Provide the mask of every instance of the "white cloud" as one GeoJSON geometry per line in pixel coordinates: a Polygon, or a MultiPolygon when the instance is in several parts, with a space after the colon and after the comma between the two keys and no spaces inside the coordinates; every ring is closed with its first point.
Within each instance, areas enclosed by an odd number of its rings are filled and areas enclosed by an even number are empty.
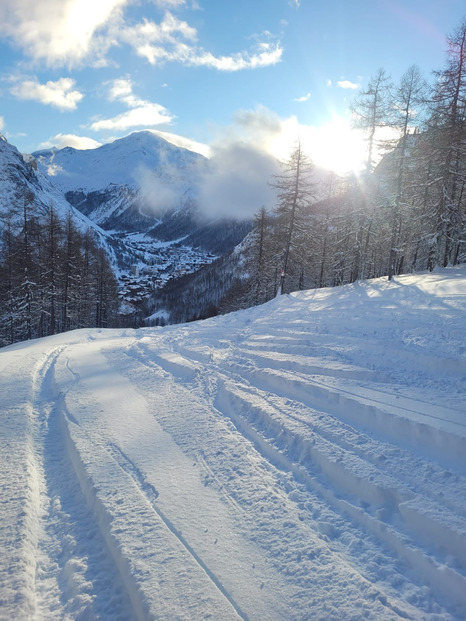
{"type": "Polygon", "coordinates": [[[4,116],[0,116],[0,131],[4,131],[3,130],[5,126],[4,116]]]}
{"type": "Polygon", "coordinates": [[[332,81],[331,79],[327,79],[326,83],[327,87],[331,87],[332,85],[332,81]]]}
{"type": "Polygon", "coordinates": [[[108,63],[106,55],[110,47],[126,43],[141,57],[154,65],[170,61],[190,66],[202,66],[223,71],[234,71],[257,68],[275,64],[281,60],[283,49],[278,41],[274,41],[269,32],[264,34],[253,49],[228,55],[217,56],[197,45],[198,34],[195,28],[172,14],[169,9],[189,8],[194,9],[199,8],[195,0],[152,0],[159,9],[167,9],[160,24],[147,19],[131,27],[124,18],[123,11],[126,6],[133,4],[134,0],[0,0],[0,38],[7,39],[36,61],[44,62],[49,66],[72,66],[88,64],[97,67],[108,63]]]}
{"type": "Polygon", "coordinates": [[[311,95],[312,94],[308,93],[307,94],[301,97],[297,98],[294,99],[295,102],[299,102],[300,103],[308,101],[310,99],[311,95]]]}
{"type": "Polygon", "coordinates": [[[209,52],[192,50],[184,60],[187,65],[196,66],[203,66],[216,69],[222,71],[232,72],[247,69],[254,69],[277,64],[281,59],[283,50],[278,44],[256,54],[243,52],[228,56],[223,56],[217,57],[209,52]]]}
{"type": "Polygon", "coordinates": [[[111,118],[96,121],[91,124],[91,130],[96,131],[109,130],[124,131],[134,127],[151,127],[170,122],[173,118],[165,107],[155,103],[148,103],[111,118]]]}
{"type": "Polygon", "coordinates": [[[74,65],[85,60],[98,63],[112,41],[103,32],[104,28],[121,17],[121,8],[130,1],[128,0],[3,0],[0,3],[0,36],[8,39],[23,50],[25,54],[36,60],[44,61],[47,65],[74,65]]]}
{"type": "Polygon", "coordinates": [[[110,101],[114,101],[119,99],[123,101],[129,98],[133,99],[133,94],[132,89],[133,89],[131,80],[128,78],[121,78],[113,80],[110,84],[109,97],[110,101]]]}
{"type": "MultiPolygon", "coordinates": [[[[167,210],[176,207],[179,201],[179,196],[172,185],[168,184],[159,176],[155,170],[151,170],[144,166],[140,166],[134,171],[133,176],[137,184],[141,190],[141,198],[145,207],[150,209],[154,214],[160,216],[167,210]]],[[[170,176],[170,166],[166,163],[163,170],[170,176]]],[[[173,170],[174,174],[176,174],[176,170],[173,170]]]]}
{"type": "Polygon", "coordinates": [[[246,142],[257,146],[266,151],[270,151],[270,143],[282,132],[282,121],[278,115],[264,106],[260,105],[252,110],[240,110],[235,113],[231,130],[232,134],[231,142],[246,142]]]}
{"type": "Polygon", "coordinates": [[[354,83],[348,80],[341,80],[337,82],[338,87],[345,89],[349,89],[354,90],[358,89],[361,86],[357,83],[354,83]]]}
{"type": "Polygon", "coordinates": [[[352,130],[350,120],[335,117],[328,125],[320,127],[302,124],[293,116],[284,119],[263,106],[257,106],[254,110],[239,110],[230,125],[216,128],[211,146],[211,155],[209,164],[201,178],[201,184],[198,198],[201,210],[208,217],[250,218],[262,206],[273,208],[276,203],[276,196],[269,183],[273,175],[279,172],[279,161],[287,161],[299,138],[303,148],[317,167],[330,169],[339,174],[360,170],[364,162],[367,147],[362,132],[352,130]]]}
{"type": "Polygon", "coordinates": [[[185,137],[175,134],[168,132],[157,130],[151,130],[153,133],[158,135],[176,146],[187,149],[194,152],[201,154],[208,158],[211,156],[211,150],[209,146],[205,144],[197,142],[185,137]]]}
{"type": "MultiPolygon", "coordinates": [[[[331,122],[319,127],[303,124],[294,115],[283,119],[263,106],[259,106],[252,110],[244,110],[237,113],[230,126],[219,129],[213,143],[213,160],[216,152],[222,152],[222,148],[237,144],[244,144],[278,160],[286,161],[299,139],[304,150],[310,157],[316,166],[333,170],[340,174],[353,170],[360,170],[366,158],[367,146],[362,131],[352,130],[350,120],[335,117],[331,122]]],[[[271,180],[267,178],[264,183],[271,180]]]]}
{"type": "Polygon", "coordinates": [[[133,83],[129,77],[125,77],[123,78],[116,79],[106,84],[110,86],[108,97],[110,101],[121,101],[130,108],[143,107],[150,103],[138,97],[133,93],[133,83]]]}
{"type": "Polygon", "coordinates": [[[81,150],[94,149],[102,146],[102,143],[88,137],[71,134],[62,134],[60,133],[39,145],[38,150],[43,149],[49,149],[53,147],[61,148],[70,147],[81,150]]]}
{"type": "Polygon", "coordinates": [[[261,105],[252,110],[241,110],[237,112],[230,126],[217,128],[211,149],[209,166],[202,177],[199,201],[203,213],[209,217],[219,216],[239,219],[250,218],[261,206],[272,207],[275,201],[275,195],[269,183],[273,174],[278,173],[278,161],[271,149],[271,144],[281,132],[281,121],[277,115],[261,105]]]}
{"type": "Polygon", "coordinates": [[[268,183],[274,174],[278,171],[277,160],[267,152],[250,144],[238,142],[224,145],[215,149],[209,163],[209,168],[202,177],[198,200],[202,211],[207,217],[223,217],[235,219],[251,218],[261,206],[272,207],[275,198],[273,190],[268,183]]]}
{"type": "Polygon", "coordinates": [[[39,83],[36,79],[30,80],[26,80],[13,86],[10,90],[12,94],[21,99],[38,101],[44,104],[54,106],[61,110],[75,110],[79,102],[84,96],[81,92],[72,89],[75,85],[75,81],[70,78],[61,78],[55,82],[49,81],[44,84],[39,83]]]}
{"type": "MultiPolygon", "coordinates": [[[[152,0],[157,7],[161,9],[175,9],[183,7],[187,5],[187,0],[152,0]]],[[[190,3],[193,8],[197,8],[198,4],[195,2],[190,3]]]]}
{"type": "Polygon", "coordinates": [[[151,102],[141,99],[134,95],[132,81],[128,78],[119,78],[110,83],[109,96],[109,101],[120,101],[131,109],[111,118],[96,120],[91,125],[91,130],[96,131],[109,130],[122,131],[138,127],[152,127],[166,123],[170,123],[174,118],[167,109],[160,104],[151,102]]]}
{"type": "Polygon", "coordinates": [[[197,31],[186,22],[178,19],[168,11],[160,24],[144,19],[144,21],[132,27],[125,27],[120,33],[121,39],[131,46],[139,56],[147,59],[152,65],[169,60],[180,60],[170,48],[176,48],[189,47],[181,41],[185,40],[193,42],[197,39],[197,31]]]}
{"type": "Polygon", "coordinates": [[[257,68],[275,64],[281,60],[283,50],[279,42],[274,41],[269,32],[264,33],[257,43],[252,51],[246,51],[224,56],[217,56],[199,46],[195,45],[198,37],[198,32],[185,21],[180,20],[168,11],[160,24],[147,20],[131,28],[124,29],[121,33],[122,39],[132,46],[138,55],[146,59],[150,64],[155,65],[167,62],[178,62],[187,66],[202,66],[223,71],[234,71],[257,68]]]}

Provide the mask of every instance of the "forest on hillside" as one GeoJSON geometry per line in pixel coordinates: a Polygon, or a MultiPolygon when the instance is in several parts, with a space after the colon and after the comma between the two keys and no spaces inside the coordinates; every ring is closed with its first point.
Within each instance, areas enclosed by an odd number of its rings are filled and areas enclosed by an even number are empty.
{"type": "Polygon", "coordinates": [[[51,204],[40,214],[34,205],[32,193],[25,192],[6,216],[0,256],[0,346],[84,327],[108,327],[116,324],[118,311],[117,283],[105,251],[96,244],[95,237],[90,230],[84,233],[78,231],[70,212],[64,223],[51,204]]]}
{"type": "Polygon", "coordinates": [[[429,85],[416,66],[411,66],[395,85],[383,68],[379,70],[354,100],[352,109],[355,127],[364,130],[367,140],[367,158],[364,172],[341,178],[330,172],[323,184],[316,188],[312,164],[299,143],[272,182],[276,191],[277,205],[271,214],[262,208],[257,212],[253,229],[241,252],[241,274],[235,278],[217,308],[221,313],[265,302],[281,292],[341,285],[361,279],[386,276],[390,279],[396,274],[456,265],[466,258],[466,19],[449,39],[444,69],[433,72],[433,83],[429,85]],[[375,167],[373,158],[382,151],[386,153],[375,167]]]}

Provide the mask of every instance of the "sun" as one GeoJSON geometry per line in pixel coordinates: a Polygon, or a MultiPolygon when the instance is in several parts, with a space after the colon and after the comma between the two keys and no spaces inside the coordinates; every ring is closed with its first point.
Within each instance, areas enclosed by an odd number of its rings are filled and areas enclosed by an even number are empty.
{"type": "Polygon", "coordinates": [[[349,122],[341,118],[335,118],[331,123],[315,128],[311,133],[311,140],[305,146],[311,158],[316,166],[334,171],[338,175],[361,171],[367,158],[367,144],[361,131],[352,129],[349,122]]]}
{"type": "Polygon", "coordinates": [[[298,138],[305,152],[309,156],[316,167],[330,170],[339,175],[344,175],[351,172],[360,172],[364,167],[367,156],[367,145],[363,132],[352,128],[349,120],[335,116],[331,122],[319,126],[299,124],[296,118],[292,118],[283,122],[280,135],[276,137],[271,145],[271,150],[280,160],[286,160],[298,138]]]}

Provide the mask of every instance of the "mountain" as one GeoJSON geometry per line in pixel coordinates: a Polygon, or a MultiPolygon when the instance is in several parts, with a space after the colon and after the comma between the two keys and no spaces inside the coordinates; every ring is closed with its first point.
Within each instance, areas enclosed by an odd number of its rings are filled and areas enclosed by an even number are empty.
{"type": "Polygon", "coordinates": [[[141,304],[168,282],[195,271],[230,251],[241,241],[251,228],[250,222],[204,217],[198,203],[199,186],[210,162],[203,156],[172,144],[150,130],[136,132],[95,149],[81,150],[70,148],[37,151],[32,154],[39,169],[75,208],[97,225],[107,231],[117,274],[120,279],[122,297],[139,310],[141,304]]]}
{"type": "Polygon", "coordinates": [[[195,197],[201,173],[207,161],[203,156],[172,144],[149,130],[137,132],[95,149],[79,150],[69,147],[59,150],[55,149],[33,152],[39,168],[65,195],[68,201],[103,228],[121,231],[146,231],[160,223],[160,217],[187,207],[195,197]]]}
{"type": "Polygon", "coordinates": [[[185,325],[140,329],[82,329],[0,349],[0,462],[2,466],[0,516],[0,595],[2,619],[144,619],[301,620],[464,621],[466,612],[466,430],[464,417],[466,386],[466,265],[425,274],[362,281],[349,285],[284,295],[256,308],[185,325]]]}
{"type": "Polygon", "coordinates": [[[141,187],[141,181],[144,171],[154,172],[157,178],[163,179],[169,184],[177,186],[181,194],[195,185],[201,167],[207,161],[204,156],[174,145],[149,130],[136,132],[95,149],[79,150],[69,147],[60,150],[56,149],[37,151],[32,154],[38,161],[39,168],[54,179],[54,183],[65,193],[69,191],[82,191],[87,193],[103,189],[113,185],[128,186],[134,189],[141,187]]]}
{"type": "Polygon", "coordinates": [[[216,218],[203,216],[198,204],[199,187],[204,173],[208,170],[209,161],[202,155],[174,145],[150,130],[136,132],[95,149],[81,150],[70,148],[37,151],[32,154],[40,171],[47,176],[52,184],[62,191],[68,201],[103,229],[119,233],[143,232],[160,241],[173,241],[188,237],[185,245],[200,246],[206,251],[222,253],[231,249],[244,237],[242,224],[237,227],[233,220],[224,223],[229,235],[223,233],[224,245],[218,248],[218,231],[223,223],[216,218]]]}
{"type": "Polygon", "coordinates": [[[97,149],[81,151],[69,148],[39,151],[31,155],[23,155],[1,135],[0,144],[0,231],[9,224],[21,226],[25,205],[32,217],[43,219],[51,205],[63,223],[69,213],[80,231],[91,229],[98,244],[104,248],[119,281],[120,299],[125,303],[122,307],[130,322],[139,323],[137,317],[142,316],[142,304],[167,283],[194,272],[230,250],[249,232],[250,223],[201,218],[196,199],[202,172],[209,163],[203,156],[175,146],[151,132],[138,132],[97,149]]]}
{"type": "Polygon", "coordinates": [[[14,145],[10,144],[4,136],[0,134],[0,213],[1,217],[0,228],[4,226],[7,218],[11,218],[13,222],[21,220],[25,200],[27,200],[37,215],[43,215],[48,207],[53,206],[63,222],[70,212],[79,229],[84,230],[90,227],[103,244],[106,239],[106,233],[84,214],[75,208],[68,202],[63,194],[38,168],[34,157],[22,155],[14,145]]]}

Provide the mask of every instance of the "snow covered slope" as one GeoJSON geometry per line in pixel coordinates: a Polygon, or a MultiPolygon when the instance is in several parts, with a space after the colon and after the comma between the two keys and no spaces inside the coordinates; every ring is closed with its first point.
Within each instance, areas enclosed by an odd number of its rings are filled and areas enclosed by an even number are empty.
{"type": "Polygon", "coordinates": [[[83,330],[5,348],[0,353],[1,410],[0,611],[1,619],[196,619],[305,620],[413,619],[458,620],[466,618],[466,270],[464,266],[426,274],[363,282],[343,287],[285,295],[261,307],[192,324],[141,330],[83,330]]]}

